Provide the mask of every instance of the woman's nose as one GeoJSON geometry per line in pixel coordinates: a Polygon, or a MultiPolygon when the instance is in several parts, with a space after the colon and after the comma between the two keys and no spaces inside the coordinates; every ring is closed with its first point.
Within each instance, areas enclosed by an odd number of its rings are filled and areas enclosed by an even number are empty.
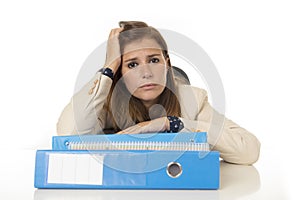
{"type": "Polygon", "coordinates": [[[141,68],[142,72],[141,71],[142,74],[142,78],[147,79],[152,77],[153,75],[152,70],[151,72],[150,66],[146,64],[147,65],[142,66],[142,70],[141,68]]]}

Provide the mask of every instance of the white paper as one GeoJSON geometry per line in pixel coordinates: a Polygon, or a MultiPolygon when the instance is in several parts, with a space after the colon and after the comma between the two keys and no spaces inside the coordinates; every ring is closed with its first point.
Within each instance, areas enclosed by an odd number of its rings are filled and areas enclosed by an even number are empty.
{"type": "Polygon", "coordinates": [[[49,153],[48,174],[48,183],[67,184],[79,184],[98,185],[102,185],[103,171],[103,160],[104,156],[97,155],[97,159],[95,156],[88,154],[67,154],[49,153]]]}

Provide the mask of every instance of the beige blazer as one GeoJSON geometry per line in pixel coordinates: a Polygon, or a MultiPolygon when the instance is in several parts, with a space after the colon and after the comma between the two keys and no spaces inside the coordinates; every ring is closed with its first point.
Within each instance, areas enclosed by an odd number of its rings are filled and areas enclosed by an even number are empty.
{"type": "MultiPolygon", "coordinates": [[[[189,85],[178,85],[179,100],[182,114],[181,118],[185,128],[180,132],[193,131],[202,131],[207,132],[208,140],[212,150],[216,150],[220,152],[220,156],[227,162],[239,164],[252,164],[258,160],[260,149],[260,143],[256,137],[252,134],[232,121],[215,111],[209,104],[206,91],[189,85]]],[[[64,109],[59,118],[57,125],[57,135],[87,134],[98,134],[102,132],[102,128],[108,128],[112,127],[111,121],[107,119],[107,113],[103,108],[112,83],[110,78],[98,72],[80,91],[73,96],[70,102],[64,109]]]]}

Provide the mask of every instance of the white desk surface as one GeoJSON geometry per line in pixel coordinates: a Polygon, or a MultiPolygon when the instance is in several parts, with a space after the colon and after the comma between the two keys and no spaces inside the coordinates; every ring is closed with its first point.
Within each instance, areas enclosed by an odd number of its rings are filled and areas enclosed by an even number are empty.
{"type": "Polygon", "coordinates": [[[79,200],[83,199],[88,200],[109,200],[122,199],[126,200],[143,199],[147,200],[170,199],[174,200],[185,199],[203,199],[220,200],[229,199],[227,200],[240,199],[290,199],[285,190],[286,183],[283,181],[281,173],[276,168],[272,167],[272,161],[261,158],[258,163],[253,166],[247,166],[235,165],[221,162],[220,190],[69,190],[37,189],[33,188],[34,176],[35,150],[21,150],[10,151],[8,155],[3,149],[0,154],[1,160],[6,162],[1,162],[0,181],[0,199],[6,200],[13,199],[56,200],[79,200]]]}

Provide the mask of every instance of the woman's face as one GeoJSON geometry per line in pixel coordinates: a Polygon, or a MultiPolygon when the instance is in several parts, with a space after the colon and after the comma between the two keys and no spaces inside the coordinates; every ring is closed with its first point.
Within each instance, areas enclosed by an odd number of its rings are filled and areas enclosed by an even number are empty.
{"type": "Polygon", "coordinates": [[[143,40],[134,41],[130,43],[125,46],[124,51],[122,62],[122,71],[123,80],[127,88],[131,94],[142,101],[147,108],[148,108],[157,102],[158,96],[162,93],[164,89],[166,84],[167,70],[167,62],[163,55],[160,47],[155,40],[151,39],[141,39],[143,40]]]}

